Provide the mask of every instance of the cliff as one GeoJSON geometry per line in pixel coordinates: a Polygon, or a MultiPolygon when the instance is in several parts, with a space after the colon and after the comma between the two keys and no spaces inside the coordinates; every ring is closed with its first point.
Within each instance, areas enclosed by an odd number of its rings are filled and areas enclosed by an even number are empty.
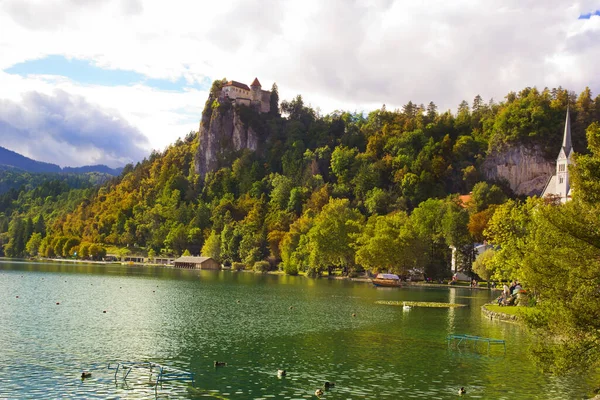
{"type": "Polygon", "coordinates": [[[542,150],[538,147],[529,148],[524,146],[507,146],[502,149],[493,151],[487,156],[482,166],[482,172],[487,180],[506,180],[509,184],[511,189],[518,195],[540,195],[544,188],[549,178],[555,173],[556,165],[555,161],[548,161],[543,155],[542,150]]]}
{"type": "Polygon", "coordinates": [[[243,121],[248,119],[243,116],[256,111],[244,106],[237,106],[227,101],[222,103],[213,101],[210,109],[204,111],[200,122],[199,133],[199,145],[195,161],[195,170],[203,179],[208,172],[214,171],[221,167],[229,165],[233,162],[235,153],[243,149],[258,150],[258,136],[256,130],[250,125],[253,125],[243,121]]]}

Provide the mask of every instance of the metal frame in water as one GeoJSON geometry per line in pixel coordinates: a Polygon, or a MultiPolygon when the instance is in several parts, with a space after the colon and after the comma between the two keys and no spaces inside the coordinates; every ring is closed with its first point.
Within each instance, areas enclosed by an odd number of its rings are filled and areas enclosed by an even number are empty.
{"type": "Polygon", "coordinates": [[[147,369],[149,373],[149,381],[152,381],[152,377],[153,373],[156,374],[156,379],[154,383],[155,389],[155,395],[158,395],[158,389],[159,383],[162,389],[162,383],[172,381],[191,382],[193,387],[195,383],[194,373],[179,370],[171,367],[166,367],[160,364],[148,361],[144,362],[129,361],[125,362],[120,362],[109,362],[107,366],[109,370],[115,369],[114,378],[116,383],[118,379],[117,375],[120,369],[123,373],[121,379],[125,382],[133,369],[147,369]]]}
{"type": "Polygon", "coordinates": [[[471,343],[473,348],[476,348],[478,343],[487,343],[488,354],[490,351],[491,345],[501,344],[504,348],[504,353],[506,353],[506,347],[505,340],[489,338],[471,335],[461,334],[451,334],[447,336],[448,346],[450,346],[453,341],[458,340],[456,344],[456,348],[459,348],[460,344],[464,341],[466,343],[471,343]]]}

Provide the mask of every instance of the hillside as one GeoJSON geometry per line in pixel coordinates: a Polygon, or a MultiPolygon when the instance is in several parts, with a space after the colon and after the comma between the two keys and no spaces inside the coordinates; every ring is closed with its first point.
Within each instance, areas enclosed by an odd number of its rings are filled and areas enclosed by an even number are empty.
{"type": "Polygon", "coordinates": [[[55,164],[47,163],[34,160],[0,146],[0,166],[8,167],[12,167],[23,171],[37,173],[58,173],[62,172],[67,173],[74,173],[76,174],[94,172],[109,174],[115,176],[119,175],[122,169],[122,168],[113,169],[104,165],[96,165],[77,167],[68,167],[62,168],[55,164]]]}
{"type": "MultiPolygon", "coordinates": [[[[349,274],[363,269],[396,271],[404,274],[414,268],[424,269],[429,276],[443,276],[448,269],[451,245],[468,261],[472,256],[472,243],[483,240],[485,228],[496,205],[514,196],[508,182],[487,182],[482,166],[489,154],[525,147],[551,163],[560,147],[565,112],[570,101],[574,147],[584,149],[586,126],[600,119],[600,98],[593,99],[589,90],[577,96],[562,89],[540,91],[534,88],[508,94],[504,103],[484,103],[478,95],[471,105],[463,101],[456,114],[438,111],[434,103],[424,106],[409,102],[400,110],[391,111],[383,107],[368,114],[339,112],[322,116],[304,104],[301,96],[281,103],[280,110],[260,114],[248,107],[214,102],[221,82],[216,82],[203,114],[204,133],[179,140],[161,153],[156,152],[73,208],[73,212],[49,218],[49,233],[35,248],[45,255],[89,254],[90,245],[110,246],[150,254],[179,255],[185,253],[210,255],[225,263],[241,263],[261,269],[280,267],[291,274],[303,271],[314,275],[336,267],[349,274]],[[252,146],[231,146],[220,127],[236,119],[243,127],[237,132],[254,132],[252,146]],[[472,200],[463,204],[456,195],[473,191],[472,200]]],[[[4,216],[4,234],[0,225],[0,238],[13,255],[26,253],[24,244],[15,247],[18,221],[37,216],[24,205],[18,216],[4,216]]]]}

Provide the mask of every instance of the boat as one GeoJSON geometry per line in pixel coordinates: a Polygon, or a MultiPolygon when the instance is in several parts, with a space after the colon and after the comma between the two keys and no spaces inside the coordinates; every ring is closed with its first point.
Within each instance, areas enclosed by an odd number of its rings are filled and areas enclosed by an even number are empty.
{"type": "Polygon", "coordinates": [[[388,287],[401,287],[401,281],[398,275],[381,273],[375,277],[372,281],[375,286],[388,287]]]}

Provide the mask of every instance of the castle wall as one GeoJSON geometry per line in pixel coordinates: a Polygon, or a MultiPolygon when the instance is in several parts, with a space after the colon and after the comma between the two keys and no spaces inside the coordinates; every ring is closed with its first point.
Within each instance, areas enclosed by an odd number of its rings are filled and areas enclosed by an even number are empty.
{"type": "Polygon", "coordinates": [[[251,97],[251,92],[237,87],[231,86],[225,86],[222,91],[224,96],[226,93],[230,99],[235,99],[239,97],[247,98],[250,99],[251,97]]]}
{"type": "Polygon", "coordinates": [[[268,113],[270,110],[270,98],[271,92],[262,90],[261,92],[261,96],[260,101],[261,99],[261,104],[260,111],[263,113],[268,113]]]}

